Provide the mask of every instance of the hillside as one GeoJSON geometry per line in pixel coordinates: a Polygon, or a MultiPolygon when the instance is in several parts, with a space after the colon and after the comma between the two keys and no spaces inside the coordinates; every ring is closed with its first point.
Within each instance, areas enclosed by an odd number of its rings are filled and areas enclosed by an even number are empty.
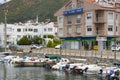
{"type": "MultiPolygon", "coordinates": [[[[10,2],[5,5],[7,5],[6,8],[8,9],[7,22],[10,23],[20,22],[24,22],[31,19],[35,19],[37,15],[39,18],[39,22],[41,21],[45,21],[45,19],[50,19],[52,21],[56,21],[56,19],[53,14],[59,9],[67,2],[70,0],[13,0],[11,1],[10,2]]],[[[4,21],[3,12],[2,10],[0,13],[0,22],[3,22],[4,21]]]]}

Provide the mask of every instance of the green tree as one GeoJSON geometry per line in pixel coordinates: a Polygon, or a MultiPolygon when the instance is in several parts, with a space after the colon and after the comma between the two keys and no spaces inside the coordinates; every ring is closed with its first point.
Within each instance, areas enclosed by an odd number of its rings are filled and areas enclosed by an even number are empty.
{"type": "Polygon", "coordinates": [[[42,40],[43,42],[42,38],[36,35],[36,36],[33,37],[31,41],[33,42],[31,43],[38,44],[42,44],[42,40]]]}
{"type": "Polygon", "coordinates": [[[31,40],[26,36],[23,36],[18,42],[17,40],[17,44],[20,45],[30,45],[31,44],[31,40]]]}
{"type": "Polygon", "coordinates": [[[47,47],[53,47],[53,44],[51,40],[49,40],[47,44],[47,47]]]}
{"type": "Polygon", "coordinates": [[[47,35],[43,35],[43,38],[47,38],[47,35]]]}
{"type": "Polygon", "coordinates": [[[53,39],[53,46],[55,47],[57,45],[61,44],[61,40],[57,39],[53,39]]]}
{"type": "Polygon", "coordinates": [[[53,39],[55,37],[52,35],[47,35],[49,39],[50,38],[53,39]]]}

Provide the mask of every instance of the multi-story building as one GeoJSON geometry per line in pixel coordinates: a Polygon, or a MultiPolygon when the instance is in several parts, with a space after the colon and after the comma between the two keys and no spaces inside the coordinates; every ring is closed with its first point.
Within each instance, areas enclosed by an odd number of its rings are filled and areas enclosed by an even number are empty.
{"type": "Polygon", "coordinates": [[[63,48],[76,49],[88,49],[86,50],[94,49],[98,49],[99,51],[110,48],[113,43],[114,43],[114,39],[120,36],[120,1],[118,0],[96,0],[98,1],[92,0],[70,0],[69,2],[65,4],[62,8],[57,11],[54,15],[57,16],[58,26],[58,36],[62,39],[63,43],[63,48]]]}
{"type": "MultiPolygon", "coordinates": [[[[47,23],[32,23],[28,21],[27,23],[22,23],[8,24],[7,25],[6,34],[7,32],[6,36],[7,40],[7,45],[10,44],[17,44],[17,41],[24,36],[32,36],[30,37],[36,36],[36,35],[41,37],[42,39],[43,35],[50,35],[57,36],[55,35],[57,31],[57,29],[58,28],[54,27],[54,23],[53,22],[47,23]]],[[[5,40],[4,35],[4,25],[2,22],[0,25],[0,45],[4,45],[4,38],[5,40]]]]}

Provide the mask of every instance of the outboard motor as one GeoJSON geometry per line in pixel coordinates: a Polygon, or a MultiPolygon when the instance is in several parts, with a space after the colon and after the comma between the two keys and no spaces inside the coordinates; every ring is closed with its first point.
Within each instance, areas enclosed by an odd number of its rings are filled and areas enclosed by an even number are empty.
{"type": "Polygon", "coordinates": [[[86,73],[88,69],[88,68],[87,66],[84,70],[86,73]]]}
{"type": "Polygon", "coordinates": [[[69,69],[70,65],[71,64],[68,64],[64,67],[67,69],[69,69]]]}
{"type": "Polygon", "coordinates": [[[65,69],[64,67],[64,72],[67,73],[68,73],[68,69],[70,68],[70,64],[66,64],[65,69]]]}
{"type": "Polygon", "coordinates": [[[115,70],[115,76],[119,76],[120,72],[118,69],[116,72],[115,70]]]}
{"type": "Polygon", "coordinates": [[[100,74],[104,73],[103,72],[103,69],[100,69],[100,74]]]}

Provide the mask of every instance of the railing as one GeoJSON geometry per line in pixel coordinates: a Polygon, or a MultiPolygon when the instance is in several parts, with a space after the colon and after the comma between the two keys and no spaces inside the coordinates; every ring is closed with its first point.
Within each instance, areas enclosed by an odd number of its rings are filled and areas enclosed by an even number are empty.
{"type": "MultiPolygon", "coordinates": [[[[48,48],[44,48],[42,49],[34,49],[33,48],[32,53],[47,54],[56,54],[66,56],[82,57],[86,57],[90,58],[88,57],[102,58],[110,59],[114,59],[117,58],[115,59],[120,60],[120,52],[115,51],[117,52],[108,51],[104,51],[100,52],[93,50],[89,51],[81,50],[73,50],[61,49],[61,52],[60,49],[48,48]]],[[[24,48],[23,52],[24,51],[25,52],[29,52],[30,49],[28,48],[24,48]]]]}

